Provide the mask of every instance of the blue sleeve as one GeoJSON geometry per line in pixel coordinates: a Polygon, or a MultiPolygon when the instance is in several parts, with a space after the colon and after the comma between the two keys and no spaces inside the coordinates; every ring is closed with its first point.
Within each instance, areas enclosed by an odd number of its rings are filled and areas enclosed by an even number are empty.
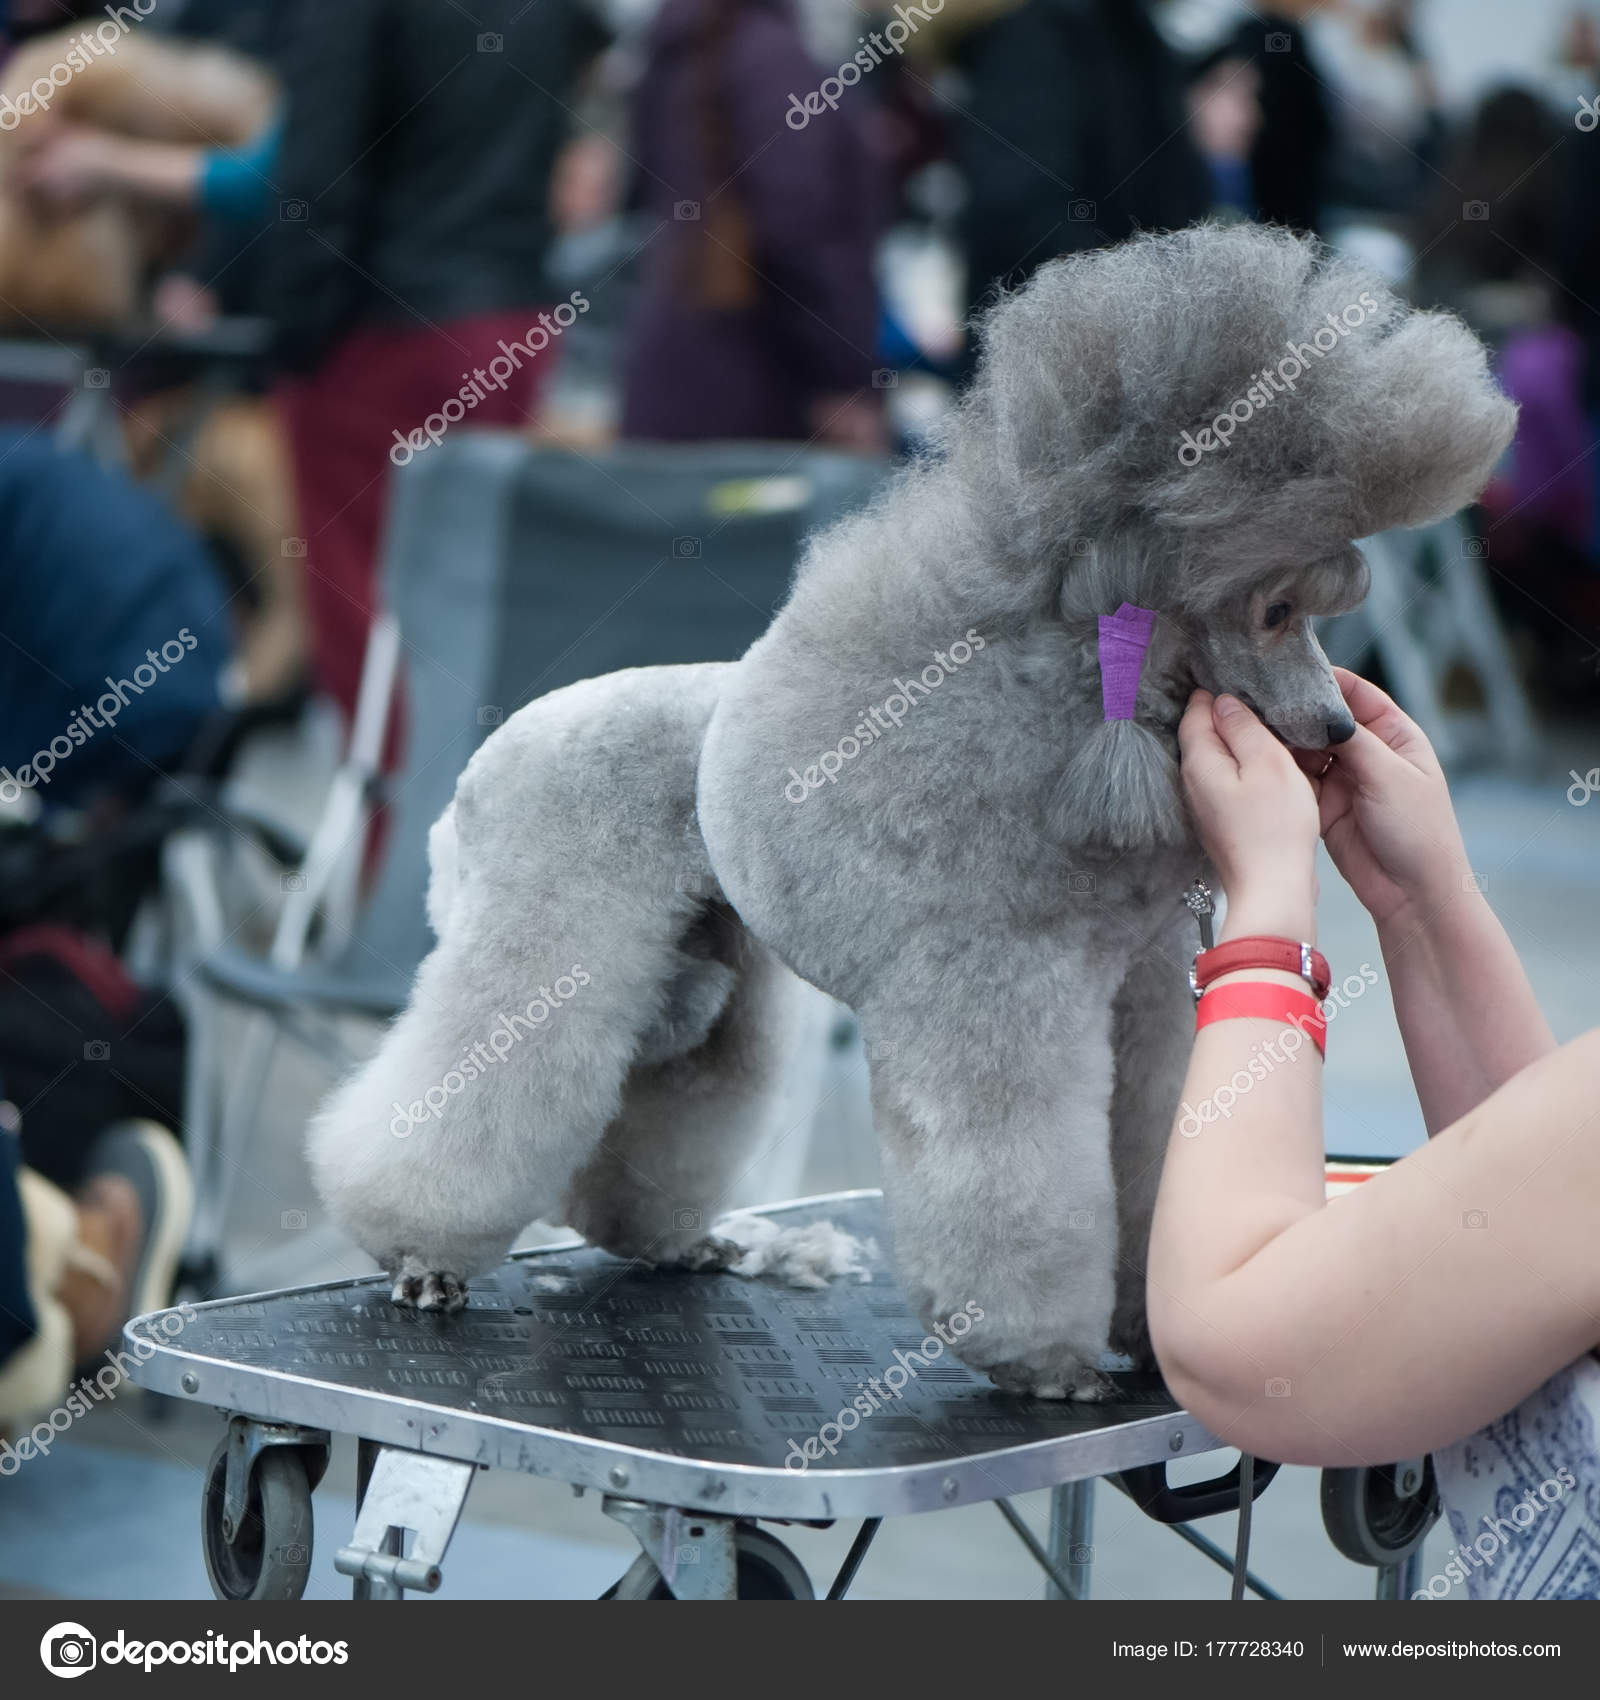
{"type": "Polygon", "coordinates": [[[282,140],[282,118],[270,123],[255,140],[240,150],[208,149],[203,156],[198,193],[201,211],[221,223],[235,226],[253,224],[267,217],[272,198],[271,179],[282,140]]]}
{"type": "Polygon", "coordinates": [[[38,1326],[28,1290],[25,1260],[26,1229],[17,1182],[19,1151],[17,1140],[8,1130],[0,1127],[0,1365],[33,1336],[38,1326]]]}

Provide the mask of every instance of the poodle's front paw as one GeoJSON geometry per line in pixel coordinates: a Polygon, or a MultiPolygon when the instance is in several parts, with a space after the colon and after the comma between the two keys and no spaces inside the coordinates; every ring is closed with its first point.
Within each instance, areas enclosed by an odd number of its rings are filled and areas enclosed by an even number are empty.
{"type": "Polygon", "coordinates": [[[1005,1392],[1051,1400],[1101,1401],[1111,1396],[1112,1384],[1098,1369],[1069,1351],[1050,1352],[988,1365],[986,1372],[998,1388],[1005,1392]]]}
{"type": "Polygon", "coordinates": [[[464,1307],[467,1300],[465,1278],[450,1272],[428,1269],[419,1258],[409,1257],[402,1260],[392,1274],[391,1298],[394,1303],[424,1311],[454,1312],[464,1307]]]}

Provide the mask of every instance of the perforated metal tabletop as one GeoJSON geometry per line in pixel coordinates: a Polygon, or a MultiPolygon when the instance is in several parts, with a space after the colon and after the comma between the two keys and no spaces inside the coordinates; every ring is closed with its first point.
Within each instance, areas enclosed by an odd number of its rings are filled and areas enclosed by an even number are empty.
{"type": "Polygon", "coordinates": [[[1115,1398],[1096,1404],[1046,1402],[1001,1393],[945,1351],[922,1353],[927,1334],[897,1286],[883,1250],[887,1242],[879,1193],[856,1191],[764,1209],[785,1227],[824,1219],[877,1246],[867,1282],[842,1277],[820,1291],[797,1290],[773,1279],[669,1272],[619,1260],[576,1242],[519,1254],[470,1286],[468,1308],[450,1316],[398,1308],[377,1276],[152,1312],[127,1324],[126,1342],[139,1361],[131,1377],[150,1389],[264,1420],[287,1422],[723,1515],[808,1519],[906,1514],[1018,1493],[1210,1450],[1221,1444],[1175,1405],[1154,1376],[1117,1375],[1115,1398]],[[819,1434],[835,1446],[813,1462],[802,1451],[819,1434]],[[858,1420],[848,1429],[835,1420],[849,1408],[858,1420]],[[883,1379],[898,1362],[907,1375],[883,1379]]]}

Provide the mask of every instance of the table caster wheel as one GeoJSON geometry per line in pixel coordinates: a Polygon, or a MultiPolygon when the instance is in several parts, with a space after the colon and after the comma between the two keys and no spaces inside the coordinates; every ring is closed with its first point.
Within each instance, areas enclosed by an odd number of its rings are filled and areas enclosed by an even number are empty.
{"type": "Polygon", "coordinates": [[[294,1446],[271,1446],[260,1451],[251,1474],[245,1513],[237,1530],[227,1531],[224,1512],[228,1443],[225,1439],[211,1456],[202,1504],[202,1540],[205,1563],[214,1596],[223,1600],[295,1600],[302,1597],[309,1574],[313,1534],[311,1490],[304,1461],[294,1446]]]}
{"type": "MultiPolygon", "coordinates": [[[[742,1525],[735,1530],[736,1596],[739,1600],[815,1600],[815,1595],[808,1575],[800,1561],[782,1542],[760,1528],[742,1525]]],[[[600,1597],[604,1599],[629,1600],[669,1600],[675,1597],[650,1557],[642,1553],[621,1579],[600,1597]]]]}
{"type": "Polygon", "coordinates": [[[1389,1466],[1323,1469],[1321,1485],[1321,1507],[1326,1532],[1336,1549],[1352,1562],[1383,1568],[1398,1565],[1420,1546],[1440,1511],[1431,1457],[1389,1466]]]}

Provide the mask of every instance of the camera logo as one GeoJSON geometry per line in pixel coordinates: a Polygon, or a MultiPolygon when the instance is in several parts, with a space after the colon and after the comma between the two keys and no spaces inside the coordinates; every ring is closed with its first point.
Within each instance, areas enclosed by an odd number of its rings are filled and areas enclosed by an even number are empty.
{"type": "Polygon", "coordinates": [[[77,1677],[94,1668],[97,1662],[97,1643],[88,1629],[78,1623],[64,1622],[52,1626],[43,1636],[40,1646],[40,1656],[45,1668],[60,1677],[69,1678],[77,1677]]]}

